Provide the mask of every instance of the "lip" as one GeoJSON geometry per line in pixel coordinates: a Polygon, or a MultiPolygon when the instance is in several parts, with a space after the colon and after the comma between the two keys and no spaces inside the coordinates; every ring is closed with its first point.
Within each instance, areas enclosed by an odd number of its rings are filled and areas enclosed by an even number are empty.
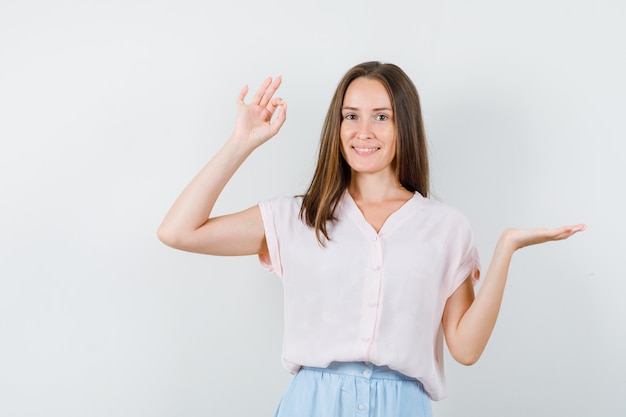
{"type": "Polygon", "coordinates": [[[372,154],[381,149],[379,148],[381,147],[361,147],[353,146],[351,147],[358,155],[363,156],[367,156],[372,154]]]}

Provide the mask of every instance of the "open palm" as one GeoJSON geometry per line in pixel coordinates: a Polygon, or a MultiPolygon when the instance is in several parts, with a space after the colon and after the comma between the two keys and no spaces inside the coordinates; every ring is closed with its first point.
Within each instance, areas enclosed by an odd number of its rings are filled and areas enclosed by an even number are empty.
{"type": "Polygon", "coordinates": [[[586,226],[582,223],[577,225],[569,226],[565,226],[558,228],[540,228],[522,229],[510,228],[505,231],[503,236],[505,240],[514,246],[514,249],[519,249],[524,247],[547,242],[566,239],[578,232],[585,230],[586,226]]]}

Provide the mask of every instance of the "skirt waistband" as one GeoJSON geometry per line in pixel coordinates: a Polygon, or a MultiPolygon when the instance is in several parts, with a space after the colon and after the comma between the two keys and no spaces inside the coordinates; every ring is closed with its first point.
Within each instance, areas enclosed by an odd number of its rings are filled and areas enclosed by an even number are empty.
{"type": "Polygon", "coordinates": [[[379,366],[366,362],[332,362],[325,368],[303,366],[300,370],[306,370],[310,371],[331,373],[363,378],[368,379],[386,379],[412,381],[420,382],[416,379],[405,375],[397,371],[391,369],[387,366],[379,366]]]}

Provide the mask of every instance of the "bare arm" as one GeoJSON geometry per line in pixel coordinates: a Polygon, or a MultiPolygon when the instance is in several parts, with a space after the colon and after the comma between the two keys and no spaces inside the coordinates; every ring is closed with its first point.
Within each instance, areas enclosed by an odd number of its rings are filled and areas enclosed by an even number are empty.
{"type": "Polygon", "coordinates": [[[452,356],[459,362],[468,365],[475,363],[481,355],[494,328],[501,305],[510,263],[514,252],[518,249],[531,245],[557,240],[565,239],[578,232],[584,230],[584,225],[562,227],[555,229],[508,229],[503,232],[497,244],[491,261],[478,294],[474,297],[472,284],[469,278],[459,287],[447,301],[443,316],[442,323],[447,343],[452,356]]]}
{"type": "Polygon", "coordinates": [[[216,201],[226,184],[249,155],[259,146],[278,133],[286,118],[286,105],[281,98],[272,98],[281,83],[280,77],[273,80],[268,77],[249,104],[243,103],[248,91],[247,86],[242,89],[237,100],[238,112],[235,128],[232,135],[214,157],[207,163],[182,192],[170,209],[158,229],[158,237],[164,243],[175,248],[187,251],[217,255],[247,255],[260,253],[266,250],[264,230],[259,209],[255,206],[241,212],[217,217],[210,217],[216,201]]]}

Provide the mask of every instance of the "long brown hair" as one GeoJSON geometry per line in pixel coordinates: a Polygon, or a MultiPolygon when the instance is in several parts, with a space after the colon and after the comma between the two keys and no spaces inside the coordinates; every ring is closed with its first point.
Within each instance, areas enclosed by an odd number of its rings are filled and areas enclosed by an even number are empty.
{"type": "Polygon", "coordinates": [[[340,129],[342,121],[342,106],[345,93],[351,82],[360,77],[378,80],[384,85],[390,97],[397,131],[397,141],[395,163],[396,174],[401,185],[410,192],[418,192],[426,198],[429,193],[429,169],[425,136],[418,93],[416,87],[404,71],[394,64],[371,61],[356,65],[347,72],[339,83],[330,104],[321,133],[319,153],[316,168],[310,185],[303,199],[300,216],[308,226],[315,228],[317,239],[323,245],[323,238],[330,240],[326,223],[336,220],[334,213],[336,207],[351,179],[351,169],[344,157],[341,150],[340,129]]]}

